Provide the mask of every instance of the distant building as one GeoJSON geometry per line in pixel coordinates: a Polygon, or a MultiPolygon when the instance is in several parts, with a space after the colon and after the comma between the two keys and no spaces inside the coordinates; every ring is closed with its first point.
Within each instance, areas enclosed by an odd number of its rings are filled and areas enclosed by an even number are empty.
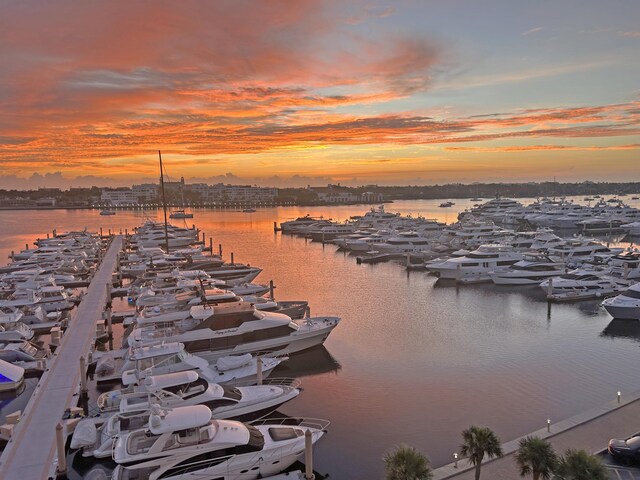
{"type": "Polygon", "coordinates": [[[341,204],[356,203],[360,201],[360,196],[352,192],[349,188],[330,184],[326,187],[307,187],[309,190],[315,192],[319,201],[324,203],[341,204]]]}
{"type": "Polygon", "coordinates": [[[159,186],[158,184],[140,184],[138,185],[133,185],[131,189],[132,193],[137,197],[139,203],[144,203],[155,202],[158,200],[159,186]]]}
{"type": "Polygon", "coordinates": [[[382,193],[374,192],[365,192],[361,194],[361,201],[364,203],[380,203],[384,202],[384,196],[382,193]]]}
{"type": "Polygon", "coordinates": [[[279,191],[275,188],[269,188],[246,185],[226,185],[222,183],[211,185],[201,183],[185,185],[185,192],[192,192],[197,194],[201,201],[205,202],[259,204],[260,203],[274,203],[279,191]]]}
{"type": "Polygon", "coordinates": [[[138,204],[138,196],[129,188],[120,188],[122,189],[110,190],[103,190],[101,194],[101,201],[104,203],[109,204],[113,206],[126,205],[138,204]]]}
{"type": "Polygon", "coordinates": [[[42,197],[44,198],[37,199],[36,202],[36,206],[41,207],[47,207],[51,206],[51,207],[56,205],[56,198],[50,197],[42,197]]]}

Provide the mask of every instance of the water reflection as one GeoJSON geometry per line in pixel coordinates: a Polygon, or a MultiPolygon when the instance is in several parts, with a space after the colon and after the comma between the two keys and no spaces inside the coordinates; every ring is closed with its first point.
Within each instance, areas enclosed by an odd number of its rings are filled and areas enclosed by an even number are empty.
{"type": "Polygon", "coordinates": [[[604,329],[600,335],[603,337],[616,338],[622,338],[634,340],[640,342],[640,322],[636,320],[617,319],[613,319],[604,329]]]}
{"type": "Polygon", "coordinates": [[[311,376],[329,373],[337,373],[342,367],[339,363],[324,346],[318,346],[306,351],[301,352],[291,355],[289,360],[277,366],[271,375],[274,377],[300,377],[311,376]]]}

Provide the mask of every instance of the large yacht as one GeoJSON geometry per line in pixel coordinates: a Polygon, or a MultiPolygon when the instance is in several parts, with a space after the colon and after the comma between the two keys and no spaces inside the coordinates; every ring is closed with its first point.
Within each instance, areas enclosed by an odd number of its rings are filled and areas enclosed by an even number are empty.
{"type": "Polygon", "coordinates": [[[337,316],[316,317],[294,320],[283,314],[260,311],[247,302],[237,302],[226,305],[212,306],[196,306],[191,308],[191,317],[184,322],[180,321],[134,328],[127,340],[129,346],[141,346],[160,340],[184,343],[186,350],[212,362],[221,356],[263,352],[293,353],[322,344],[341,320],[337,316]]]}
{"type": "Polygon", "coordinates": [[[536,285],[545,279],[561,275],[565,273],[565,265],[561,262],[555,261],[544,254],[530,253],[525,253],[523,259],[512,265],[508,269],[489,273],[492,281],[497,285],[536,285]]]}
{"type": "Polygon", "coordinates": [[[263,421],[257,424],[248,424],[227,420],[212,420],[210,412],[205,406],[195,406],[186,411],[181,411],[171,416],[152,415],[149,419],[149,427],[133,431],[117,437],[113,450],[113,459],[118,465],[112,475],[112,480],[175,480],[187,478],[209,478],[218,480],[251,480],[276,474],[289,467],[302,456],[305,449],[305,432],[310,431],[314,443],[324,435],[329,422],[300,420],[297,425],[276,420],[263,421]]]}
{"type": "Polygon", "coordinates": [[[206,405],[211,411],[213,417],[219,419],[236,418],[252,415],[256,418],[259,414],[270,413],[283,404],[298,396],[300,392],[298,381],[289,380],[261,385],[245,386],[224,386],[208,381],[193,370],[146,377],[139,384],[128,386],[122,389],[103,393],[96,400],[101,412],[112,412],[147,411],[153,403],[168,408],[193,405],[206,405]]]}
{"type": "Polygon", "coordinates": [[[388,238],[384,243],[380,243],[375,246],[375,249],[383,253],[399,254],[415,252],[426,249],[431,241],[430,239],[414,231],[409,231],[405,232],[401,232],[388,238]]]}
{"type": "Polygon", "coordinates": [[[640,283],[636,283],[620,294],[614,297],[608,298],[602,302],[602,306],[606,309],[609,314],[615,318],[622,319],[627,319],[640,320],[640,283]]]}
{"type": "Polygon", "coordinates": [[[475,279],[480,276],[485,280],[490,280],[489,272],[506,269],[524,258],[522,254],[514,251],[513,247],[507,245],[493,244],[484,245],[464,256],[456,258],[451,258],[441,263],[429,266],[428,269],[443,279],[451,279],[459,281],[464,281],[465,279],[475,279]]]}
{"type": "Polygon", "coordinates": [[[547,298],[551,300],[562,301],[566,301],[593,298],[599,298],[619,293],[627,289],[631,283],[630,281],[611,276],[609,270],[575,269],[558,277],[550,278],[540,283],[540,287],[547,293],[547,298]]]}

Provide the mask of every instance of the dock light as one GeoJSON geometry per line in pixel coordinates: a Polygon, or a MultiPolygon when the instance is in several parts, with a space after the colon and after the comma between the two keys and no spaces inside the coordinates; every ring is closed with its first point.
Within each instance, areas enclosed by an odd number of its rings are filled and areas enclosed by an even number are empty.
{"type": "Polygon", "coordinates": [[[617,392],[617,401],[619,405],[621,401],[621,392],[619,389],[617,392]]]}
{"type": "Polygon", "coordinates": [[[453,455],[454,457],[454,468],[458,468],[458,453],[454,453],[453,455]]]}
{"type": "Polygon", "coordinates": [[[547,432],[550,432],[551,420],[549,419],[547,419],[547,432]]]}

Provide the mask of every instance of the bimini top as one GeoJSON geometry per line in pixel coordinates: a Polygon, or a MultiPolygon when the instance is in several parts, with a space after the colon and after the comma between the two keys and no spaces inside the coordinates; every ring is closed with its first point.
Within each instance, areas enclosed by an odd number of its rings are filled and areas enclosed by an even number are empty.
{"type": "Polygon", "coordinates": [[[212,413],[208,406],[202,405],[193,405],[195,406],[178,407],[171,410],[163,410],[151,414],[149,418],[149,430],[155,435],[205,426],[210,423],[212,413]]]}
{"type": "Polygon", "coordinates": [[[147,377],[144,381],[144,386],[150,391],[155,391],[169,388],[174,386],[188,384],[197,381],[199,377],[195,371],[183,371],[173,373],[158,375],[147,377]]]}

